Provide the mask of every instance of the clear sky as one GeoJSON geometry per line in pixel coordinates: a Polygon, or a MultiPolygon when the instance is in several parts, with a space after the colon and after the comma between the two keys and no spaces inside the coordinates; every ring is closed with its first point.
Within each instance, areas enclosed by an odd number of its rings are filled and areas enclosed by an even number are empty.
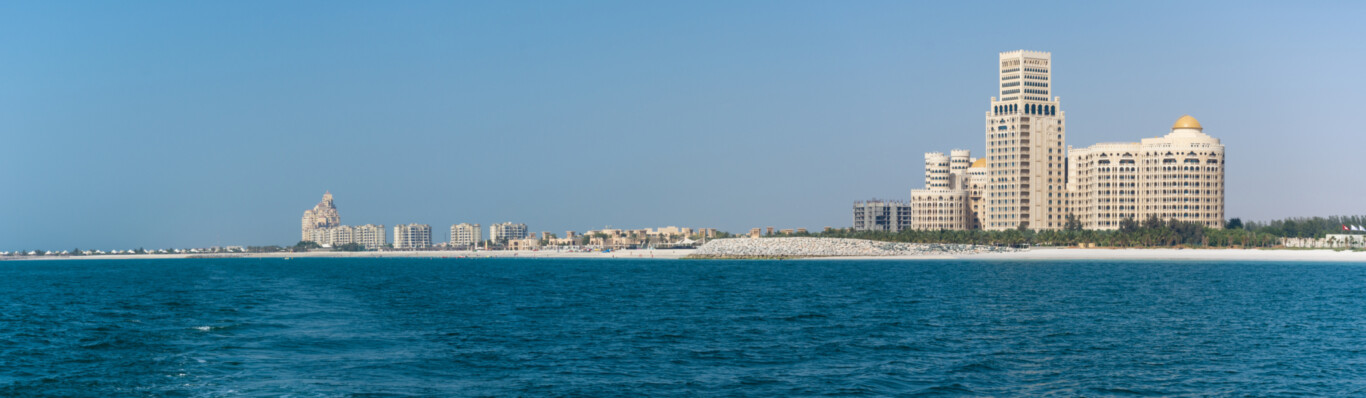
{"type": "Polygon", "coordinates": [[[0,250],[290,244],[298,240],[300,216],[330,189],[345,224],[428,223],[440,241],[454,222],[525,222],[533,232],[682,225],[738,231],[765,226],[814,229],[849,226],[851,202],[869,198],[904,199],[923,183],[923,152],[964,148],[983,153],[984,115],[995,92],[997,52],[1021,49],[1053,52],[1054,89],[1068,118],[1068,145],[1080,146],[1163,135],[1180,115],[1191,114],[1228,147],[1227,216],[1248,219],[1366,213],[1363,93],[1366,89],[1366,7],[1363,2],[1132,2],[701,2],[621,1],[344,2],[340,1],[98,2],[0,2],[0,250]]]}

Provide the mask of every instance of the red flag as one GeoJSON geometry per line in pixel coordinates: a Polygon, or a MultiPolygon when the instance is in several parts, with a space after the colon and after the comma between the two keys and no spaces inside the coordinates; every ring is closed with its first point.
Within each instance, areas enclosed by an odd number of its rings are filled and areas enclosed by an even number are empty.
{"type": "Polygon", "coordinates": [[[1345,231],[1350,231],[1350,230],[1346,225],[1342,225],[1342,229],[1345,231]]]}

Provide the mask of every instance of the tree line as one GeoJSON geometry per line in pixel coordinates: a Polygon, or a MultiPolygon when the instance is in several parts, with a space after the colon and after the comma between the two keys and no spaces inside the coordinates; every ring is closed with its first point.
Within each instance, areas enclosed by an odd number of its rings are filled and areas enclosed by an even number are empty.
{"type": "Polygon", "coordinates": [[[1342,216],[1287,219],[1267,222],[1249,222],[1245,224],[1238,218],[1230,219],[1223,229],[1207,227],[1199,223],[1174,220],[1163,221],[1154,216],[1140,221],[1130,218],[1122,221],[1119,230],[1087,230],[1073,217],[1069,216],[1064,229],[1039,231],[1023,229],[997,231],[979,230],[904,230],[899,232],[875,231],[857,231],[850,228],[829,230],[821,232],[780,236],[800,236],[865,239],[870,240],[913,243],[943,243],[1012,246],[1083,246],[1134,248],[1169,247],[1256,248],[1279,246],[1281,237],[1322,237],[1326,234],[1340,232],[1342,224],[1366,226],[1366,216],[1342,216]]]}

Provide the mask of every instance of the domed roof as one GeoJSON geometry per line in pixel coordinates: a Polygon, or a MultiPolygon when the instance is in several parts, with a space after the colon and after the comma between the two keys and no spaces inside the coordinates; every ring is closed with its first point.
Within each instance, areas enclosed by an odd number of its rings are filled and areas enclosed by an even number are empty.
{"type": "Polygon", "coordinates": [[[975,161],[968,167],[972,168],[981,167],[985,167],[986,165],[986,160],[983,156],[983,158],[979,158],[975,161]]]}
{"type": "Polygon", "coordinates": [[[1172,127],[1173,130],[1178,129],[1193,129],[1202,130],[1202,126],[1196,119],[1189,115],[1184,115],[1176,121],[1172,127]]]}

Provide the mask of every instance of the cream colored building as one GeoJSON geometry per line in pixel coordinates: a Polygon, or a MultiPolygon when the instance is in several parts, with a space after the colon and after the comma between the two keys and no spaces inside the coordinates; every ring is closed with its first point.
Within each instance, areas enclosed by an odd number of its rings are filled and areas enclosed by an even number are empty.
{"type": "Polygon", "coordinates": [[[963,230],[970,228],[967,190],[930,189],[911,190],[912,228],[919,230],[963,230]]]}
{"type": "Polygon", "coordinates": [[[509,241],[517,239],[523,239],[529,236],[526,224],[516,224],[509,222],[498,224],[494,224],[490,225],[489,239],[495,241],[509,241]]]}
{"type": "Polygon", "coordinates": [[[405,225],[396,225],[394,228],[394,249],[423,249],[431,247],[432,243],[430,225],[413,223],[405,225]]]}
{"type": "Polygon", "coordinates": [[[368,249],[373,249],[381,247],[386,243],[386,236],[383,225],[366,225],[353,227],[344,225],[326,228],[316,228],[309,231],[310,235],[307,240],[317,243],[324,247],[333,247],[353,243],[360,244],[368,249]]]}
{"type": "Polygon", "coordinates": [[[306,241],[310,241],[315,238],[312,232],[314,229],[329,228],[340,226],[339,214],[333,201],[333,197],[328,190],[323,196],[322,201],[317,204],[314,208],[305,211],[302,220],[301,240],[306,241]]]}
{"type": "Polygon", "coordinates": [[[316,228],[310,231],[310,236],[309,240],[318,244],[324,247],[332,247],[338,245],[348,244],[353,242],[353,229],[347,225],[327,228],[316,228]]]}
{"type": "Polygon", "coordinates": [[[473,246],[483,241],[482,230],[482,226],[478,224],[461,223],[450,226],[450,244],[453,246],[473,246]]]}
{"type": "Polygon", "coordinates": [[[925,168],[925,185],[926,189],[948,189],[950,176],[950,158],[939,151],[924,154],[925,168]]]}
{"type": "Polygon", "coordinates": [[[1225,215],[1224,188],[1224,147],[1219,140],[1204,133],[1201,124],[1194,118],[1186,114],[1175,122],[1170,133],[1161,137],[1144,139],[1136,143],[1103,143],[1084,148],[1068,148],[1068,188],[1071,198],[1071,211],[1086,229],[1117,229],[1124,218],[1131,218],[1140,222],[1153,214],[1163,221],[1172,219],[1199,223],[1211,228],[1223,228],[1225,215]]]}
{"type": "MultiPolygon", "coordinates": [[[[909,228],[920,230],[958,230],[980,228],[978,216],[986,181],[985,159],[973,159],[969,150],[954,149],[948,156],[938,152],[925,153],[925,173],[926,189],[911,190],[911,199],[909,203],[909,228]]],[[[858,221],[856,208],[856,230],[858,221]]]]}
{"type": "Polygon", "coordinates": [[[368,249],[377,249],[387,245],[387,231],[384,225],[365,224],[364,225],[352,227],[352,234],[354,243],[358,243],[368,249]]]}
{"type": "Polygon", "coordinates": [[[658,245],[664,246],[682,244],[695,234],[714,234],[715,229],[703,228],[699,229],[671,226],[656,228],[628,229],[612,229],[590,230],[582,235],[589,238],[588,245],[607,247],[653,246],[658,245]]]}
{"type": "Polygon", "coordinates": [[[1065,113],[1061,111],[1059,97],[1051,97],[1051,53],[1020,50],[999,53],[999,97],[992,97],[990,107],[986,114],[986,162],[988,182],[984,191],[981,219],[984,228],[990,230],[1005,230],[1020,227],[1037,230],[1062,228],[1068,207],[1065,184],[1065,113]]]}
{"type": "Polygon", "coordinates": [[[505,249],[508,250],[538,250],[541,246],[541,238],[540,240],[534,232],[525,237],[516,239],[510,239],[506,242],[505,249]]]}
{"type": "Polygon", "coordinates": [[[967,177],[966,188],[968,192],[969,204],[969,229],[982,229],[981,217],[982,213],[983,199],[986,187],[989,181],[985,158],[977,158],[966,170],[967,177]]]}

